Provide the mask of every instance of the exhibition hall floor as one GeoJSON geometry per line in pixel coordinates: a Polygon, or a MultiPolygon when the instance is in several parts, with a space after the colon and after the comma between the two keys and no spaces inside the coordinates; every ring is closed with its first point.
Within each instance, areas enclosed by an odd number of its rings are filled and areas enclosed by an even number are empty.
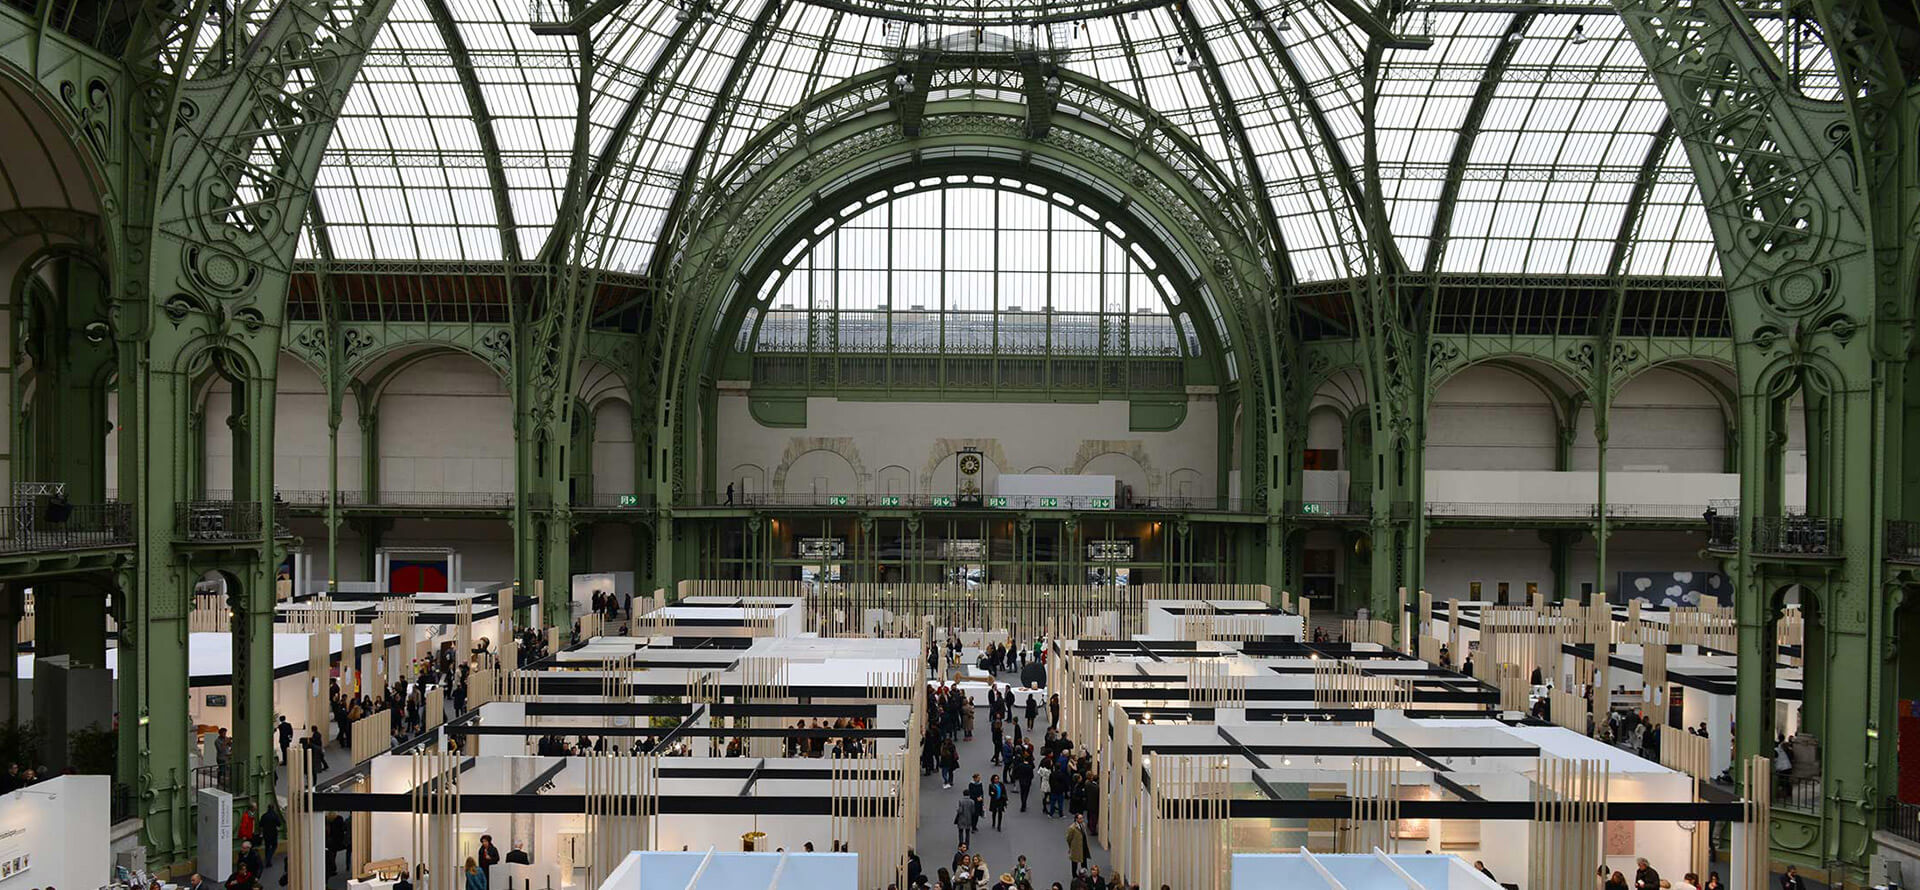
{"type": "MultiPolygon", "coordinates": [[[[1027,856],[1035,890],[1046,890],[1056,880],[1063,888],[1072,884],[1066,849],[1065,834],[1072,817],[1050,818],[1042,814],[1041,797],[1037,789],[1030,797],[1027,813],[1020,812],[1017,787],[1010,786],[1010,805],[1004,817],[1002,831],[992,829],[990,815],[984,815],[970,845],[970,851],[982,855],[993,879],[1012,869],[1019,855],[1027,856]]],[[[1000,768],[991,762],[991,733],[977,730],[974,741],[957,744],[960,762],[953,789],[942,789],[938,771],[921,779],[920,817],[915,846],[930,881],[940,867],[949,867],[957,847],[957,834],[953,819],[967,779],[977,771],[985,784],[1000,768]]],[[[1110,872],[1107,852],[1090,836],[1092,860],[1104,876],[1110,872]]],[[[1033,727],[1043,739],[1047,728],[1044,711],[1033,727]]],[[[980,724],[986,723],[983,707],[980,724]]]]}

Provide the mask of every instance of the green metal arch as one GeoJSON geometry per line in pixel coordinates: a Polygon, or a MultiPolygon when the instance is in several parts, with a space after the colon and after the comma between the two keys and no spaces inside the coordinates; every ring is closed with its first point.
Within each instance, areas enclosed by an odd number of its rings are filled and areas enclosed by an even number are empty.
{"type": "MultiPolygon", "coordinates": [[[[900,181],[959,171],[917,165],[911,162],[943,143],[939,136],[925,138],[880,152],[881,158],[859,157],[845,165],[857,172],[849,179],[829,174],[806,184],[787,205],[787,213],[765,213],[751,235],[738,240],[756,254],[753,265],[744,267],[738,258],[731,261],[724,273],[715,277],[717,288],[702,295],[696,288],[691,296],[702,309],[702,318],[692,327],[707,354],[697,356],[688,366],[711,369],[720,351],[710,348],[735,336],[748,301],[722,298],[764,278],[768,267],[785,254],[779,249],[797,239],[791,236],[805,222],[838,210],[843,201],[823,198],[821,181],[840,182],[831,195],[862,196],[900,181]]],[[[1221,269],[1211,268],[1193,244],[1164,244],[1159,236],[1146,237],[1135,231],[1134,236],[1155,255],[1156,263],[1177,282],[1184,278],[1193,284],[1207,282],[1237,343],[1220,343],[1209,319],[1194,327],[1211,347],[1208,351],[1223,360],[1228,349],[1249,350],[1257,342],[1231,299],[1236,293],[1221,269]],[[1197,274],[1187,275],[1184,266],[1191,265],[1197,274]]],[[[964,163],[966,172],[1011,177],[1047,185],[1082,199],[1097,198],[1090,187],[1028,163],[1024,166],[980,152],[955,157],[955,162],[964,163]]],[[[1160,226],[1178,242],[1180,230],[1161,221],[1160,226]]],[[[1147,202],[1125,201],[1118,208],[1151,207],[1147,202]]],[[[1031,154],[1051,154],[1039,145],[1026,146],[1031,154]]],[[[1104,210],[1113,211],[1117,202],[1109,200],[1104,210]]],[[[1127,218],[1116,214],[1117,224],[1127,218]]]]}
{"type": "MultiPolygon", "coordinates": [[[[659,419],[674,426],[674,438],[688,448],[687,412],[671,406],[699,404],[694,369],[712,368],[716,330],[733,301],[721,299],[741,286],[747,262],[765,262],[767,244],[819,202],[821,192],[857,183],[870,193],[870,178],[888,168],[944,158],[1019,164],[1018,178],[1031,179],[1050,167],[1058,177],[1078,179],[1080,192],[1105,191],[1112,202],[1135,213],[1172,252],[1166,259],[1184,256],[1213,293],[1232,341],[1209,350],[1225,357],[1228,347],[1239,351],[1241,378],[1265,399],[1250,420],[1285,411],[1279,400],[1284,383],[1267,351],[1280,348],[1284,332],[1267,330],[1257,309],[1278,289],[1256,246],[1236,238],[1236,228],[1217,215],[1220,208],[1186,189],[1186,180],[1136,143],[1086,120],[1062,115],[1046,139],[1024,139],[1017,105],[976,100],[930,104],[921,137],[906,139],[890,116],[879,110],[814,138],[832,149],[815,152],[801,150],[762,169],[763,188],[744,189],[748,200],[722,203],[680,257],[672,289],[679,319],[666,334],[659,419]]],[[[1212,325],[1195,325],[1209,336],[1212,325]]]]}
{"type": "Polygon", "coordinates": [[[512,380],[511,368],[482,352],[472,344],[449,338],[428,337],[424,338],[409,338],[382,344],[357,357],[342,368],[343,378],[350,380],[363,380],[377,387],[389,372],[414,363],[424,358],[451,353],[463,354],[475,359],[500,376],[502,380],[510,384],[512,380]],[[375,369],[378,361],[397,351],[418,348],[420,352],[402,357],[390,365],[375,369]]]}

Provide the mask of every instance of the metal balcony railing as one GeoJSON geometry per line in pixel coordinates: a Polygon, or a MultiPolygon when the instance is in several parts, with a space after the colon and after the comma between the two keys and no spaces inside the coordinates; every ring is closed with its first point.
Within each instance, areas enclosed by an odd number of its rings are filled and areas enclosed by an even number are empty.
{"type": "Polygon", "coordinates": [[[1882,807],[1881,827],[1885,830],[1909,841],[1920,843],[1920,805],[1904,803],[1894,798],[1888,798],[1882,807]]]}
{"type": "Polygon", "coordinates": [[[1778,779],[1778,787],[1776,791],[1776,805],[1789,809],[1804,811],[1817,811],[1821,808],[1822,781],[1819,776],[1804,777],[1784,776],[1778,779]]]}
{"type": "Polygon", "coordinates": [[[1884,538],[1885,558],[1892,561],[1920,563],[1920,522],[1908,520],[1889,520],[1885,522],[1884,538]]]}
{"type": "Polygon", "coordinates": [[[1705,515],[1708,532],[1708,549],[1730,551],[1738,549],[1739,531],[1739,518],[1737,514],[1727,513],[1710,513],[1705,515]]]}
{"type": "Polygon", "coordinates": [[[258,501],[196,500],[177,504],[176,527],[176,538],[187,542],[259,540],[263,535],[263,505],[258,501]]]}
{"type": "Polygon", "coordinates": [[[133,526],[131,505],[117,503],[95,504],[60,504],[43,501],[36,501],[0,511],[0,554],[64,551],[133,544],[133,526]]]}
{"type": "Polygon", "coordinates": [[[1754,552],[1781,555],[1834,556],[1840,554],[1840,520],[1805,516],[1785,516],[1781,517],[1756,517],[1753,521],[1751,542],[1754,552]]]}
{"type": "MultiPolygon", "coordinates": [[[[452,508],[502,509],[511,507],[515,496],[513,492],[406,491],[379,491],[370,498],[360,491],[341,491],[334,494],[340,507],[452,508]]],[[[303,507],[327,507],[329,493],[324,490],[278,490],[276,496],[281,504],[303,507]]]]}

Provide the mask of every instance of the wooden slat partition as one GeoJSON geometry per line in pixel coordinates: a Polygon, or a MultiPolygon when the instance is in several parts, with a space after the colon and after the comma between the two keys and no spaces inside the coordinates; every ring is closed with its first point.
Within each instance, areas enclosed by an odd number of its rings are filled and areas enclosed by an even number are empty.
{"type": "Polygon", "coordinates": [[[1152,762],[1147,839],[1147,880],[1139,882],[1143,886],[1168,886],[1191,890],[1221,890],[1225,887],[1229,861],[1227,838],[1230,787],[1229,768],[1223,758],[1207,756],[1161,756],[1152,762]]]}
{"type": "Polygon", "coordinates": [[[1546,754],[1537,761],[1531,784],[1535,815],[1529,833],[1529,888],[1576,888],[1592,886],[1594,864],[1602,861],[1601,830],[1607,820],[1609,771],[1604,760],[1570,760],[1546,754]]]}

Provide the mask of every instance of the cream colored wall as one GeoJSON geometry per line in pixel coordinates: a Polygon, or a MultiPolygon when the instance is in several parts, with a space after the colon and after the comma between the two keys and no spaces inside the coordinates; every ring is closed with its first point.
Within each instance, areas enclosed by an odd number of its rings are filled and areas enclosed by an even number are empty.
{"type": "Polygon", "coordinates": [[[1167,432],[1131,431],[1127,401],[1106,401],[1092,404],[868,402],[810,398],[806,428],[764,427],[750,415],[746,389],[722,389],[718,401],[718,494],[731,482],[739,493],[780,492],[806,494],[822,484],[821,493],[951,494],[955,484],[955,447],[965,445],[979,448],[987,458],[984,474],[988,493],[1000,473],[1073,472],[1114,475],[1132,487],[1136,498],[1178,493],[1183,489],[1192,497],[1214,496],[1218,471],[1218,404],[1210,394],[1194,395],[1182,426],[1167,432]]]}
{"type": "MultiPolygon", "coordinates": [[[[328,400],[323,381],[306,365],[286,353],[280,353],[277,370],[274,430],[275,488],[282,492],[327,490],[328,484],[328,400]]],[[[232,489],[233,439],[228,423],[232,408],[231,385],[223,380],[212,385],[206,400],[205,447],[205,484],[208,491],[228,491],[232,489]]],[[[339,477],[342,490],[357,490],[362,471],[362,445],[356,400],[350,393],[343,400],[339,447],[339,477]]],[[[109,437],[110,471],[117,465],[117,435],[109,437]]]]}
{"type": "Polygon", "coordinates": [[[389,492],[509,492],[513,490],[514,433],[512,401],[502,377],[471,356],[449,354],[424,359],[399,371],[379,396],[378,450],[380,491],[389,492]]]}

